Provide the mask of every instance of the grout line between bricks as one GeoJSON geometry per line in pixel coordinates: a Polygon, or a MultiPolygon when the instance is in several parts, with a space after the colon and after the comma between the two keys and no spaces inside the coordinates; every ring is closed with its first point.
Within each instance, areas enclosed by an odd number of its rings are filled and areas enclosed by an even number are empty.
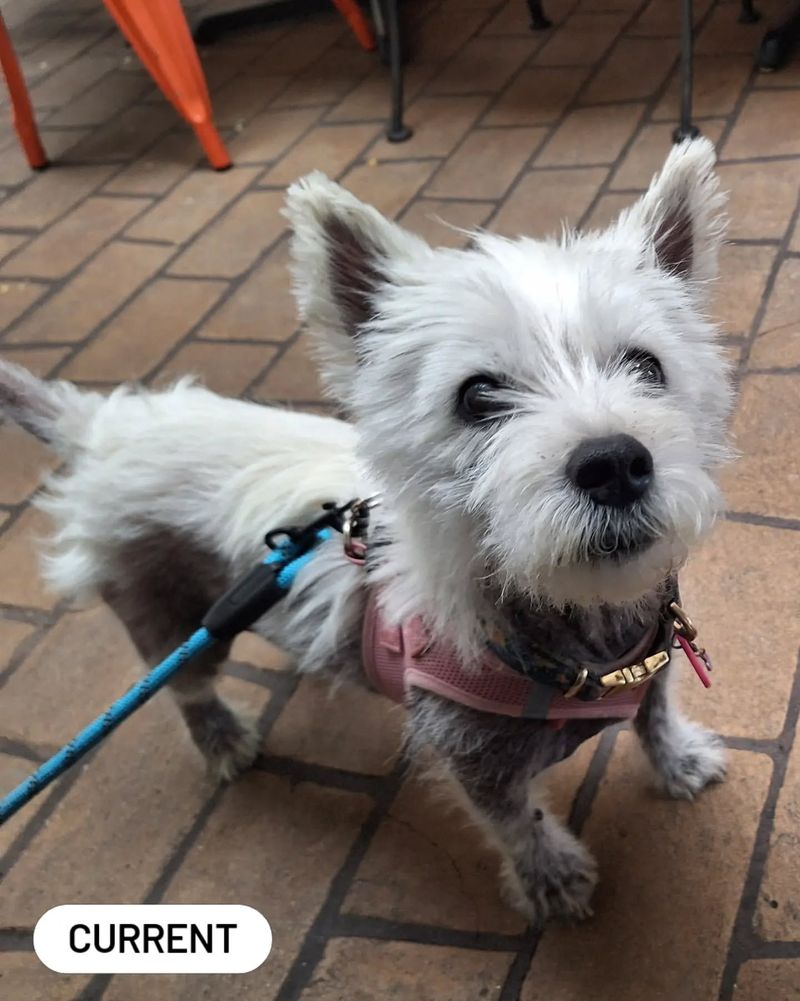
{"type": "Polygon", "coordinates": [[[342,866],[332,880],[327,896],[308,932],[303,943],[275,997],[275,1001],[297,1001],[310,982],[330,938],[334,937],[342,905],[358,869],[366,854],[373,836],[399,790],[405,771],[405,765],[401,762],[383,783],[374,805],[354,841],[342,866]]]}
{"type": "MultiPolygon", "coordinates": [[[[759,899],[759,893],[769,855],[772,831],[778,799],[783,787],[789,760],[795,742],[797,725],[800,714],[800,654],[798,654],[792,690],[788,702],[783,729],[779,742],[780,750],[773,758],[773,770],[757,829],[750,860],[729,944],[726,961],[723,969],[718,1001],[733,1001],[738,972],[742,964],[757,953],[764,944],[755,932],[754,922],[759,899]]],[[[795,955],[800,955],[800,943],[792,943],[796,950],[795,955]]]]}

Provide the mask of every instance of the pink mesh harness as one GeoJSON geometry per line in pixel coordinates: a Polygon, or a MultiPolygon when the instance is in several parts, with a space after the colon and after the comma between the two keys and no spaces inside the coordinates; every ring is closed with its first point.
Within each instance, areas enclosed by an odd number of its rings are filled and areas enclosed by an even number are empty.
{"type": "MultiPolygon", "coordinates": [[[[488,650],[478,668],[468,671],[462,666],[454,649],[445,644],[431,641],[420,618],[414,618],[395,626],[385,623],[375,595],[370,594],[363,624],[362,654],[366,675],[375,689],[401,704],[412,688],[423,689],[471,708],[495,714],[552,721],[555,725],[569,719],[615,718],[626,719],[635,715],[647,688],[646,682],[635,687],[620,689],[599,700],[587,701],[566,698],[554,688],[523,676],[507,666],[488,650]]],[[[644,656],[654,639],[655,630],[647,636],[617,665],[609,665],[609,670],[629,665],[644,656]]]]}

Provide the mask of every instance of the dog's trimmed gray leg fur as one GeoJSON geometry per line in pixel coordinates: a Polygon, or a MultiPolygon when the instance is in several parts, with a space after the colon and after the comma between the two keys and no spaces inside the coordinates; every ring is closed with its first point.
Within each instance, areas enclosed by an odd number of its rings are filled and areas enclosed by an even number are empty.
{"type": "Polygon", "coordinates": [[[650,684],[635,721],[635,728],[644,749],[666,793],[674,798],[692,799],[710,783],[721,781],[727,772],[723,740],[716,734],[686,719],[677,708],[673,691],[674,680],[671,676],[672,670],[668,668],[654,678],[650,684]]]}
{"type": "MultiPolygon", "coordinates": [[[[190,539],[171,533],[162,532],[123,546],[116,555],[111,570],[113,577],[102,589],[102,596],[125,626],[144,661],[152,667],[180,645],[193,633],[208,607],[227,585],[221,565],[211,557],[200,552],[190,539]]],[[[236,712],[216,694],[214,680],[230,649],[230,643],[219,643],[185,664],[170,683],[170,688],[195,743],[205,757],[211,774],[221,780],[229,780],[252,763],[258,749],[258,737],[254,722],[236,712]]]]}
{"type": "Polygon", "coordinates": [[[584,919],[592,914],[590,902],[597,880],[596,863],[581,841],[547,810],[545,798],[534,781],[547,767],[569,756],[581,743],[606,727],[608,720],[569,721],[561,730],[552,729],[544,722],[492,716],[446,702],[436,696],[416,692],[413,697],[408,730],[408,749],[413,755],[423,757],[433,751],[437,764],[456,784],[461,794],[458,798],[501,854],[503,887],[507,901],[537,926],[552,917],[570,920],[584,919]]]}

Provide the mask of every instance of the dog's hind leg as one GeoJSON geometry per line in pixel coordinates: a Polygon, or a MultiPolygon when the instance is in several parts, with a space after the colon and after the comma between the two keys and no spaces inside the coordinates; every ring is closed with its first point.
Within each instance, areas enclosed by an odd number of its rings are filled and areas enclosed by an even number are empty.
{"type": "Polygon", "coordinates": [[[677,708],[672,690],[671,668],[667,668],[652,680],[635,720],[635,728],[645,751],[665,791],[672,797],[691,799],[709,784],[721,781],[727,772],[723,740],[716,734],[686,719],[677,708]]]}
{"type": "MultiPolygon", "coordinates": [[[[115,554],[111,581],[102,588],[102,596],[125,626],[144,661],[152,667],[188,638],[198,627],[207,609],[228,585],[221,564],[212,556],[199,552],[189,539],[178,538],[174,533],[154,532],[143,539],[128,543],[115,554]]],[[[195,743],[206,758],[210,770],[218,779],[229,780],[251,763],[257,753],[258,739],[255,724],[235,711],[216,693],[214,683],[220,666],[227,656],[231,644],[219,643],[184,665],[170,683],[171,690],[195,743]]]]}

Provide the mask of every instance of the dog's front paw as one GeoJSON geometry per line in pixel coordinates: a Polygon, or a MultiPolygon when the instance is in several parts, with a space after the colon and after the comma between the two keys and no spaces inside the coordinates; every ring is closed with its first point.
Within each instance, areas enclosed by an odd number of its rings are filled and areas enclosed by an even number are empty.
{"type": "Polygon", "coordinates": [[[507,898],[512,906],[521,913],[535,926],[540,926],[550,919],[578,921],[592,916],[591,899],[598,880],[596,863],[589,851],[567,829],[560,829],[558,836],[545,846],[539,846],[529,864],[507,870],[505,884],[507,898]]]}
{"type": "Polygon", "coordinates": [[[725,777],[727,769],[724,743],[718,735],[695,724],[686,722],[681,727],[680,739],[661,748],[656,765],[663,790],[672,798],[692,799],[709,784],[722,781],[725,777]]]}

